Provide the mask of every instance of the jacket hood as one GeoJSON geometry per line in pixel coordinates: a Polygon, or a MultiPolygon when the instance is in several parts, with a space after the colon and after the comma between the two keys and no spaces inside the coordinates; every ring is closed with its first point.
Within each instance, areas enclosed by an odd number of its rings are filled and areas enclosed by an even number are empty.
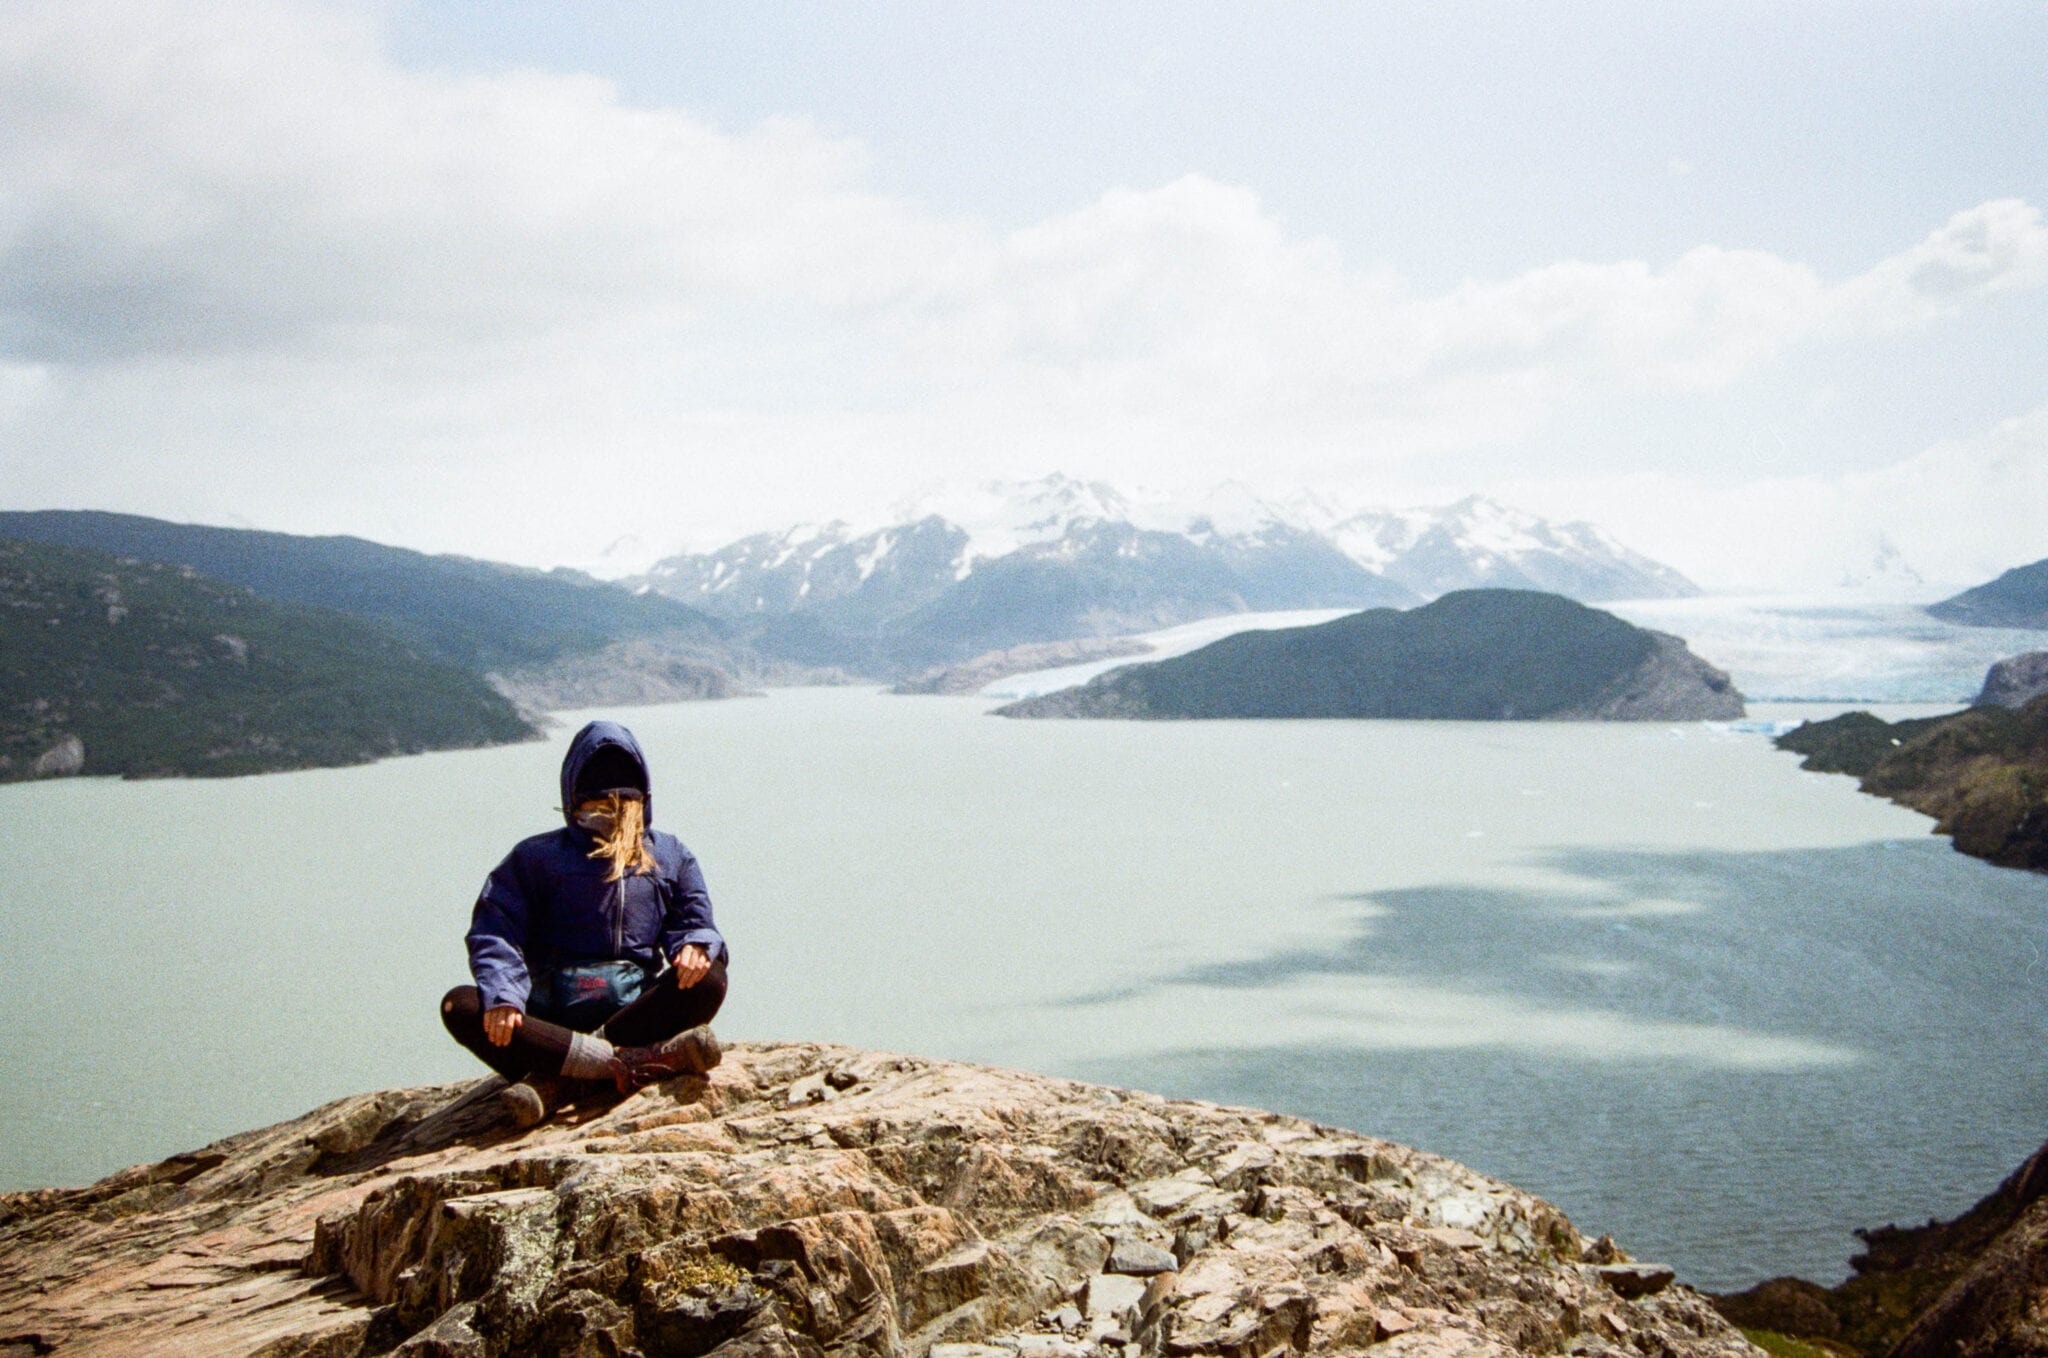
{"type": "MultiPolygon", "coordinates": [[[[645,824],[652,826],[651,781],[645,756],[630,730],[615,722],[599,720],[587,724],[573,737],[563,761],[560,777],[561,806],[566,823],[574,827],[574,808],[579,777],[601,751],[614,750],[620,754],[607,757],[615,761],[621,754],[637,777],[636,782],[645,795],[645,824]]],[[[624,782],[608,780],[606,786],[625,786],[624,782]]]]}

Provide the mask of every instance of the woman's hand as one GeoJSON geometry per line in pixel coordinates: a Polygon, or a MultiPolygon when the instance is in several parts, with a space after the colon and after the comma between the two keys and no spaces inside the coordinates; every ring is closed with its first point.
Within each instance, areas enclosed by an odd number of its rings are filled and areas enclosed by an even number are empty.
{"type": "Polygon", "coordinates": [[[523,1021],[523,1014],[519,1009],[506,1005],[491,1008],[483,1014],[482,1019],[485,1034],[492,1045],[501,1047],[508,1044],[523,1021]]]}
{"type": "Polygon", "coordinates": [[[710,960],[704,948],[695,944],[688,944],[679,950],[672,960],[678,987],[684,989],[692,987],[708,973],[710,960]]]}

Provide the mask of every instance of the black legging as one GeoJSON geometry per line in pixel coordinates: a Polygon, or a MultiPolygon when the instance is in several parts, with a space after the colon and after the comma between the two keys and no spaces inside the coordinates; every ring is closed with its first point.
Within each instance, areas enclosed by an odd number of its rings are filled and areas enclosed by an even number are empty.
{"type": "MultiPolygon", "coordinates": [[[[493,1046],[483,1030],[481,995],[474,985],[451,988],[441,1003],[442,1021],[454,1039],[507,1079],[516,1081],[532,1074],[558,1075],[569,1048],[571,1029],[527,1014],[506,1046],[493,1046]]],[[[617,1046],[650,1046],[694,1026],[709,1022],[721,1006],[727,990],[726,963],[719,958],[696,984],[686,989],[678,987],[673,969],[666,971],[635,1000],[612,1015],[602,1026],[603,1036],[617,1046]]]]}

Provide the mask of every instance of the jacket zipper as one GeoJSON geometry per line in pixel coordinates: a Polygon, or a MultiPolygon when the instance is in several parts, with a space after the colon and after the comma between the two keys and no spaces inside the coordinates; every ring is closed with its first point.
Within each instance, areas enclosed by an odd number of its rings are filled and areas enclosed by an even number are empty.
{"type": "Polygon", "coordinates": [[[623,957],[623,942],[625,927],[626,905],[626,876],[622,875],[616,884],[614,925],[613,930],[613,957],[623,957]]]}

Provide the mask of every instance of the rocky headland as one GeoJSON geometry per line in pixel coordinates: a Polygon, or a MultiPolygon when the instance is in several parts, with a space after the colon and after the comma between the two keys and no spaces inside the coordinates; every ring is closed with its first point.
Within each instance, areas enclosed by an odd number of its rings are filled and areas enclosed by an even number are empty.
{"type": "Polygon", "coordinates": [[[1933,832],[1950,836],[1957,850],[2003,866],[2048,871],[2048,695],[2016,708],[1984,704],[1950,715],[1889,723],[1867,712],[1852,712],[1821,722],[1809,722],[1776,739],[1777,746],[1805,755],[1802,767],[1813,771],[1846,773],[1859,778],[1862,790],[1935,817],[1933,832]]]}
{"type": "Polygon", "coordinates": [[[1548,1203],[1437,1156],[1298,1119],[953,1063],[808,1044],[741,1045],[709,1079],[681,1077],[624,1099],[596,1098],[525,1134],[514,1131],[491,1096],[496,1080],[363,1095],[81,1188],[0,1195],[0,1355],[341,1358],[357,1355],[717,1355],[721,1358],[1257,1358],[1300,1353],[1480,1357],[1525,1352],[1703,1358],[1756,1352],[1700,1295],[1579,1230],[1548,1203]]]}
{"type": "Polygon", "coordinates": [[[1454,592],[1413,610],[1373,609],[1314,626],[1238,633],[1180,657],[1117,668],[1080,686],[1005,705],[996,712],[1011,717],[1163,719],[1276,718],[1664,721],[1731,719],[1744,715],[1743,699],[1726,674],[1692,654],[1681,638],[1633,626],[1614,615],[1554,594],[1524,590],[1486,589],[1454,592]]]}
{"type": "Polygon", "coordinates": [[[970,695],[991,683],[1009,676],[1054,667],[1145,655],[1152,650],[1149,644],[1131,637],[1104,637],[1029,644],[988,652],[960,664],[933,668],[895,685],[890,692],[901,695],[970,695]]]}
{"type": "Polygon", "coordinates": [[[2043,1146],[1983,1200],[1953,1220],[1906,1228],[1893,1225],[1858,1232],[1866,1251],[1851,1260],[1852,1277],[1831,1289],[1792,1276],[1772,1279],[1746,1291],[1714,1299],[1724,1314],[1745,1328],[1804,1341],[1824,1351],[1844,1350],[1871,1358],[1946,1358],[1954,1354],[2035,1358],[2048,1352],[2048,1146],[2043,1146]]]}
{"type": "Polygon", "coordinates": [[[1983,686],[1973,705],[1994,705],[2012,708],[2021,707],[2033,699],[2048,694],[2048,651],[2031,651],[1997,661],[1988,669],[1983,686]]]}

